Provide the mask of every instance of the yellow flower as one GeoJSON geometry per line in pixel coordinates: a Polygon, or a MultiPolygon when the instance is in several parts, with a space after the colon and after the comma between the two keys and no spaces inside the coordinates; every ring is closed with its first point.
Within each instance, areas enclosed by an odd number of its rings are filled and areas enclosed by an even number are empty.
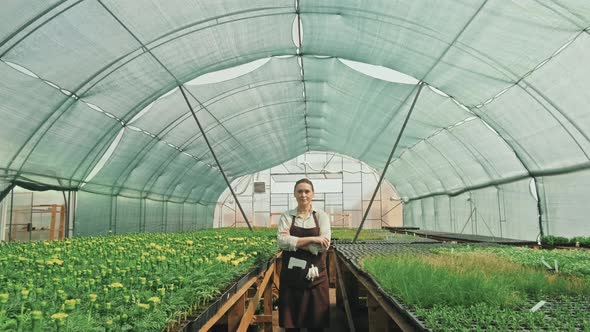
{"type": "Polygon", "coordinates": [[[68,299],[70,300],[65,300],[64,305],[65,303],[65,309],[70,311],[75,309],[76,301],[75,299],[68,299]]]}
{"type": "Polygon", "coordinates": [[[192,246],[193,245],[193,241],[191,240],[187,240],[186,243],[188,246],[192,246]]]}
{"type": "Polygon", "coordinates": [[[9,298],[9,294],[5,293],[1,294],[0,295],[0,303],[7,303],[9,298]]]}
{"type": "Polygon", "coordinates": [[[31,316],[32,320],[37,321],[42,319],[43,315],[41,311],[35,310],[36,311],[31,311],[31,316]]]}
{"type": "Polygon", "coordinates": [[[22,289],[21,292],[22,297],[25,299],[27,299],[29,295],[30,291],[26,289],[22,289]]]}
{"type": "Polygon", "coordinates": [[[124,287],[122,283],[116,282],[109,285],[111,286],[109,287],[114,288],[122,288],[124,287]]]}
{"type": "Polygon", "coordinates": [[[68,314],[61,312],[59,313],[58,313],[51,315],[51,319],[54,320],[62,320],[67,318],[68,316],[68,314]]]}
{"type": "Polygon", "coordinates": [[[108,326],[111,326],[113,324],[113,320],[110,319],[106,321],[106,325],[108,326]]]}
{"type": "Polygon", "coordinates": [[[156,304],[160,304],[161,303],[161,299],[158,297],[150,297],[148,300],[148,302],[151,302],[155,304],[156,306],[156,304]]]}
{"type": "Polygon", "coordinates": [[[95,302],[97,299],[97,294],[93,293],[89,295],[90,300],[91,302],[95,302]]]}
{"type": "Polygon", "coordinates": [[[150,308],[150,305],[149,304],[139,303],[138,302],[138,306],[141,308],[146,310],[150,308]]]}

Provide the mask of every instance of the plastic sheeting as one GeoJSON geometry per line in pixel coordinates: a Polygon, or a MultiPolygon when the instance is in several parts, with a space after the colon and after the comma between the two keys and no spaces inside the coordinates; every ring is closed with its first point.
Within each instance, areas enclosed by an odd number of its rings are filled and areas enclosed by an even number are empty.
{"type": "Polygon", "coordinates": [[[309,151],[334,151],[363,161],[381,171],[417,90],[416,85],[378,79],[354,70],[339,60],[345,59],[383,66],[426,82],[386,177],[408,203],[406,223],[434,229],[495,234],[532,239],[540,232],[538,214],[547,234],[568,235],[588,232],[588,223],[579,211],[590,196],[574,184],[588,182],[590,165],[590,118],[586,109],[590,101],[586,90],[590,68],[585,61],[590,45],[590,5],[583,1],[394,1],[214,1],[172,1],[132,2],[87,0],[83,1],[8,1],[0,15],[0,171],[4,172],[3,183],[22,181],[83,190],[93,202],[79,202],[92,211],[108,196],[119,213],[94,230],[101,233],[115,225],[118,232],[182,230],[178,217],[186,204],[212,206],[226,186],[178,87],[182,84],[226,175],[231,179],[268,168],[309,151]],[[194,81],[204,75],[258,61],[267,60],[249,72],[217,82],[194,81]],[[458,227],[467,210],[460,198],[468,193],[486,224],[458,227]],[[536,207],[535,194],[540,200],[541,211],[536,207]],[[576,199],[563,199],[570,192],[576,199]]]}

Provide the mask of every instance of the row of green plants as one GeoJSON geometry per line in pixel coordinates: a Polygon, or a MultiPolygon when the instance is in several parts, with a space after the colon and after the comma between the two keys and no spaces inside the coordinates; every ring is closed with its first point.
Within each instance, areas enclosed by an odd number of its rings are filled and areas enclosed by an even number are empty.
{"type": "MultiPolygon", "coordinates": [[[[409,235],[399,234],[393,233],[387,230],[379,229],[362,229],[357,240],[381,240],[398,239],[405,238],[410,239],[416,237],[409,235]]],[[[346,241],[353,240],[356,234],[357,229],[353,228],[332,228],[332,240],[342,240],[346,241]]]]}
{"type": "Polygon", "coordinates": [[[492,253],[507,259],[512,262],[537,269],[556,272],[560,274],[571,275],[586,279],[590,282],[590,252],[581,250],[540,250],[523,247],[516,247],[499,245],[481,246],[466,245],[462,246],[455,246],[451,248],[445,248],[433,249],[433,253],[440,253],[483,252],[492,253]]]}
{"type": "Polygon", "coordinates": [[[438,249],[421,253],[404,253],[370,257],[363,260],[363,268],[371,274],[386,291],[403,302],[412,310],[434,331],[479,330],[537,330],[566,331],[575,330],[590,331],[590,266],[590,253],[580,251],[578,256],[551,256],[552,252],[520,248],[480,248],[473,246],[453,246],[452,248],[438,249]],[[534,312],[529,311],[533,304],[543,300],[548,302],[571,303],[567,312],[559,312],[564,305],[549,306],[534,312]],[[560,273],[547,269],[542,261],[561,259],[563,268],[560,273]],[[552,316],[561,318],[547,319],[548,309],[552,316]]]}
{"type": "Polygon", "coordinates": [[[187,233],[147,233],[27,243],[11,243],[0,247],[0,331],[160,331],[172,322],[197,313],[232,283],[249,270],[272,257],[276,251],[276,230],[258,230],[252,233],[246,229],[216,229],[187,233]]]}
{"type": "Polygon", "coordinates": [[[551,246],[573,246],[590,247],[590,237],[581,237],[583,236],[569,238],[558,236],[553,236],[549,235],[541,237],[541,243],[551,246]]]}

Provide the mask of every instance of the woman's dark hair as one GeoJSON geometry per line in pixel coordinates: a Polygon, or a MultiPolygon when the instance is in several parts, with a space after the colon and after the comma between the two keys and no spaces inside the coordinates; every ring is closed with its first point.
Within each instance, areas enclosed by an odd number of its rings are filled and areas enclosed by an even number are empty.
{"type": "Polygon", "coordinates": [[[306,183],[310,185],[312,189],[312,192],[315,192],[314,186],[312,182],[308,179],[307,178],[303,178],[299,180],[295,183],[294,190],[295,193],[297,185],[301,184],[302,183],[306,183]]]}

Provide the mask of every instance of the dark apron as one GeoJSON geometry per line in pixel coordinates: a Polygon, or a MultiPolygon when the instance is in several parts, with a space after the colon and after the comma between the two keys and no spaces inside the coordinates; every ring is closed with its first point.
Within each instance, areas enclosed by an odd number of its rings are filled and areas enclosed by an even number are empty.
{"type": "MultiPolygon", "coordinates": [[[[329,311],[329,286],[326,268],[326,262],[327,250],[316,256],[305,250],[299,249],[295,251],[283,251],[280,280],[279,299],[279,326],[285,328],[324,328],[329,327],[330,316],[329,311]],[[303,269],[296,267],[288,269],[289,262],[292,257],[305,261],[307,266],[303,269]],[[312,282],[306,279],[307,274],[312,264],[318,268],[320,274],[312,282]]],[[[294,226],[295,216],[293,217],[290,229],[290,235],[298,237],[320,236],[320,229],[315,210],[313,216],[315,223],[315,228],[307,229],[294,226]]]]}

